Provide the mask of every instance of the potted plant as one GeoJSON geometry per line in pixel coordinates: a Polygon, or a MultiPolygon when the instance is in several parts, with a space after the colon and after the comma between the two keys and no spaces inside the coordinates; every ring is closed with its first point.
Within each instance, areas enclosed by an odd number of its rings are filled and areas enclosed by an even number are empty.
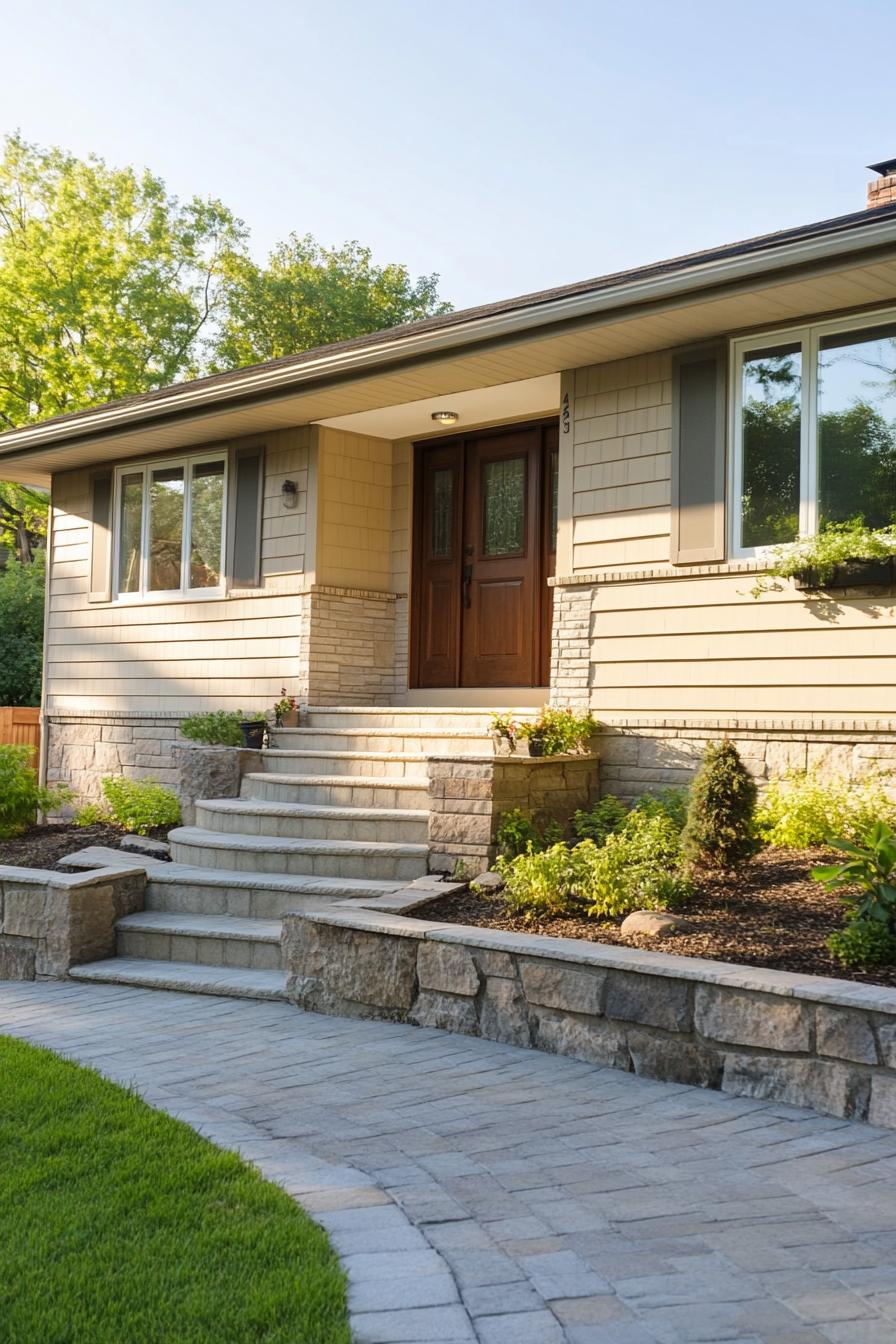
{"type": "Polygon", "coordinates": [[[296,697],[288,695],[285,687],[281,689],[281,699],[274,705],[275,726],[285,728],[294,728],[299,726],[299,712],[296,697]]]}
{"type": "Polygon", "coordinates": [[[509,713],[496,712],[492,715],[490,730],[497,754],[510,754],[516,751],[517,741],[520,730],[519,726],[509,713]]]}
{"type": "Polygon", "coordinates": [[[578,713],[574,709],[545,705],[535,721],[523,724],[519,729],[519,736],[527,740],[530,756],[537,757],[587,752],[590,741],[598,732],[598,725],[591,712],[578,713]]]}
{"type": "Polygon", "coordinates": [[[266,718],[263,712],[252,712],[244,713],[240,711],[239,727],[242,740],[242,747],[258,750],[263,748],[266,725],[266,718]]]}

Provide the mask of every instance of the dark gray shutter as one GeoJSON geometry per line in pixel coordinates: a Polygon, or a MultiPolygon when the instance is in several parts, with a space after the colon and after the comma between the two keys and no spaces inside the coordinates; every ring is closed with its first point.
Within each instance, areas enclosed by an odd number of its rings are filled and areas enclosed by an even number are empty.
{"type": "Polygon", "coordinates": [[[678,354],[673,360],[672,425],[672,493],[671,560],[673,564],[695,564],[724,560],[725,553],[726,348],[722,345],[678,354]]]}
{"type": "Polygon", "coordinates": [[[90,543],[90,568],[88,600],[92,602],[106,602],[112,599],[112,553],[111,542],[112,520],[113,476],[111,469],[92,473],[90,484],[91,534],[90,543]]]}
{"type": "Polygon", "coordinates": [[[237,448],[233,453],[231,498],[232,510],[229,577],[231,585],[237,587],[259,587],[261,576],[261,562],[260,558],[264,468],[264,447],[237,448]]]}

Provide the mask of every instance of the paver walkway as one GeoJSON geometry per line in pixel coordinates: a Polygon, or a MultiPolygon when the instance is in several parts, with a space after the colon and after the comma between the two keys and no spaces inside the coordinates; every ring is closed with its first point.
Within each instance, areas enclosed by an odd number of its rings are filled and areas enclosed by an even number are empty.
{"type": "Polygon", "coordinates": [[[0,1031],[49,1046],[137,1087],[146,1099],[241,1152],[289,1190],[327,1227],[350,1275],[353,1326],[358,1344],[479,1341],[483,1344],[656,1344],[735,1340],[742,1344],[892,1344],[896,1339],[896,1134],[780,1106],[650,1081],[553,1056],[412,1027],[303,1015],[290,1006],[100,985],[0,984],[0,1031]]]}

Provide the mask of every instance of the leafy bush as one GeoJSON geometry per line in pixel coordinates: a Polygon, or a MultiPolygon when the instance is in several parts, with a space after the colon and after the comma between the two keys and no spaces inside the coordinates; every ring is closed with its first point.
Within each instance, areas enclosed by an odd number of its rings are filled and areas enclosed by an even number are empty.
{"type": "Polygon", "coordinates": [[[111,776],[102,778],[101,786],[114,820],[128,831],[143,834],[154,828],[179,824],[181,817],[179,800],[172,791],[150,779],[136,780],[118,776],[111,776]]]}
{"type": "Polygon", "coordinates": [[[38,774],[32,763],[33,749],[26,745],[2,744],[0,748],[0,839],[9,839],[36,822],[38,811],[48,812],[72,800],[72,791],[66,786],[59,785],[51,788],[40,788],[38,781],[38,774]]]}
{"type": "Polygon", "coordinates": [[[896,963],[896,937],[881,924],[852,919],[842,930],[830,935],[826,941],[827,948],[838,961],[850,968],[869,968],[896,963]]]}
{"type": "Polygon", "coordinates": [[[823,884],[827,890],[839,891],[850,912],[850,919],[878,925],[896,936],[896,833],[884,822],[879,821],[870,825],[858,844],[836,838],[829,843],[848,856],[843,862],[814,868],[811,875],[823,884]]]}
{"type": "Polygon", "coordinates": [[[511,860],[499,860],[497,866],[506,882],[504,897],[509,909],[529,919],[586,914],[594,918],[620,916],[639,908],[661,908],[681,903],[691,892],[691,885],[680,871],[680,836],[674,822],[658,810],[651,815],[636,808],[627,814],[619,829],[609,834],[601,847],[588,838],[572,848],[562,843],[540,852],[530,851],[511,860]]]}
{"type": "Polygon", "coordinates": [[[113,819],[109,810],[94,802],[86,804],[80,808],[74,818],[75,824],[80,827],[88,827],[99,824],[108,823],[113,819]]]}
{"type": "Polygon", "coordinates": [[[37,551],[31,564],[22,564],[14,558],[7,559],[5,569],[0,572],[0,704],[7,706],[36,706],[40,704],[41,692],[45,580],[45,552],[37,551]]]}
{"type": "Polygon", "coordinates": [[[870,773],[861,780],[852,780],[844,776],[822,779],[817,771],[793,770],[771,781],[764,792],[756,812],[757,829],[763,841],[771,846],[802,849],[827,844],[832,834],[855,842],[879,819],[896,825],[896,803],[885,791],[879,774],[870,773]]]}
{"type": "Polygon", "coordinates": [[[690,794],[686,788],[670,788],[661,789],[657,794],[645,794],[638,800],[635,810],[649,816],[662,815],[670,821],[680,835],[683,831],[687,820],[690,794]]]}
{"type": "Polygon", "coordinates": [[[579,840],[592,840],[599,846],[603,845],[608,836],[619,830],[629,814],[628,808],[614,795],[605,795],[589,810],[577,810],[572,817],[572,830],[579,840]]]}
{"type": "Polygon", "coordinates": [[[239,726],[243,716],[241,711],[217,711],[208,713],[196,714],[183,720],[180,727],[182,735],[191,740],[207,745],[240,746],[242,739],[239,726]]]}
{"type": "Polygon", "coordinates": [[[683,853],[689,861],[726,868],[753,855],[759,847],[754,818],[757,791],[755,782],[746,769],[734,744],[728,738],[716,743],[709,743],[691,789],[686,823],[682,836],[683,853]]]}
{"type": "Polygon", "coordinates": [[[546,705],[542,709],[537,719],[520,725],[517,735],[529,741],[533,738],[542,739],[544,755],[578,752],[584,751],[589,741],[598,731],[599,725],[590,712],[578,713],[572,709],[546,705]]]}
{"type": "Polygon", "coordinates": [[[530,850],[539,852],[563,840],[563,827],[555,820],[549,819],[541,829],[520,809],[514,809],[502,816],[496,835],[497,852],[500,857],[511,859],[530,850]]]}

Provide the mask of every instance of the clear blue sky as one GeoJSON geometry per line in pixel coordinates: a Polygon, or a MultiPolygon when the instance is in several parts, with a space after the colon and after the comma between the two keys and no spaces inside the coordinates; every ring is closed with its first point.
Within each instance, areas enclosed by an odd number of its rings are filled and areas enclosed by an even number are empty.
{"type": "Polygon", "coordinates": [[[582,278],[862,207],[869,161],[896,155],[896,124],[891,67],[896,41],[896,7],[891,0],[728,0],[511,0],[257,0],[152,0],[7,0],[0,10],[5,56],[0,96],[0,131],[19,129],[30,140],[152,168],[180,195],[218,195],[250,225],[258,256],[292,230],[332,243],[355,237],[372,246],[378,259],[405,261],[415,273],[438,270],[443,294],[460,307],[582,278]]]}

